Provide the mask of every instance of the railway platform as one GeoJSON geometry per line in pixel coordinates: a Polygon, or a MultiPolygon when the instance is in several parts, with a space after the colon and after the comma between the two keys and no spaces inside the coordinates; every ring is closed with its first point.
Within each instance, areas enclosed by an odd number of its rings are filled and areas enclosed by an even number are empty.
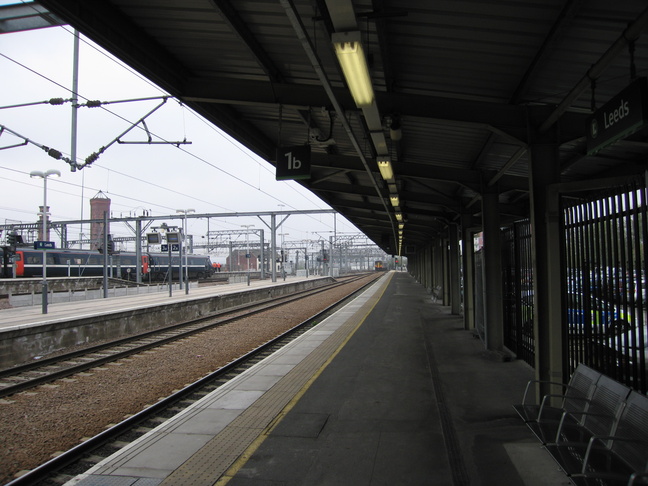
{"type": "Polygon", "coordinates": [[[200,287],[191,286],[188,295],[185,289],[179,289],[176,284],[170,297],[168,287],[164,287],[161,291],[144,294],[137,294],[89,300],[77,300],[66,302],[49,303],[47,314],[42,314],[42,307],[40,303],[40,294],[34,306],[4,309],[0,310],[0,331],[9,327],[37,325],[51,322],[61,319],[73,318],[81,314],[98,313],[122,309],[127,309],[143,305],[162,305],[166,303],[197,299],[207,296],[238,293],[253,289],[269,287],[307,280],[316,280],[323,277],[314,276],[308,277],[290,277],[279,279],[273,283],[269,279],[261,280],[251,280],[249,286],[246,282],[200,287]]]}
{"type": "Polygon", "coordinates": [[[525,363],[486,351],[481,341],[463,327],[462,319],[435,301],[409,274],[390,271],[345,307],[288,345],[70,482],[66,486],[159,485],[216,485],[247,486],[270,485],[508,485],[513,486],[566,485],[570,483],[512,410],[533,372],[525,363]]]}
{"type": "Polygon", "coordinates": [[[273,282],[269,280],[251,280],[249,285],[245,282],[196,288],[190,288],[188,295],[184,289],[177,289],[170,292],[159,292],[98,299],[54,303],[49,305],[47,314],[42,314],[42,306],[20,307],[0,310],[0,368],[6,368],[70,346],[144,332],[161,326],[205,316],[236,305],[277,297],[285,293],[317,287],[331,281],[331,277],[290,277],[273,282]]]}

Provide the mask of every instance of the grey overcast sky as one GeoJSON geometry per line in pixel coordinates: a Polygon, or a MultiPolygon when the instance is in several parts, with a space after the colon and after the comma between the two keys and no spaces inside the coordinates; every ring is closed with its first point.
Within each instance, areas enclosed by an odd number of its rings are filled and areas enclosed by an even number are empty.
{"type": "MultiPolygon", "coordinates": [[[[175,100],[170,99],[145,121],[154,141],[191,141],[190,145],[113,144],[88,168],[73,173],[66,162],[49,157],[38,145],[54,148],[70,158],[71,146],[71,103],[55,106],[39,103],[54,98],[71,99],[73,56],[73,29],[65,26],[0,35],[0,125],[20,135],[16,136],[6,130],[0,136],[0,223],[35,222],[43,197],[43,179],[31,179],[28,174],[34,170],[59,169],[62,178],[48,180],[48,204],[54,220],[89,219],[89,200],[101,190],[111,199],[112,216],[141,215],[145,209],[152,216],[175,214],[177,209],[194,208],[197,213],[247,212],[331,208],[294,181],[275,181],[274,168],[175,100]],[[23,137],[35,143],[6,148],[24,142],[23,137]]],[[[81,104],[91,99],[110,103],[97,108],[78,108],[77,160],[81,160],[105,146],[160,103],[160,98],[141,101],[115,102],[163,96],[164,92],[81,36],[78,91],[81,104]]],[[[328,240],[335,228],[338,233],[357,234],[358,230],[343,217],[325,214],[289,217],[280,229],[286,240],[328,240]]],[[[267,229],[257,217],[211,219],[210,231],[236,230],[245,225],[267,229]]],[[[189,220],[188,231],[198,241],[207,231],[206,220],[189,220]]],[[[127,141],[145,141],[148,137],[140,124],[121,139],[127,141]]],[[[113,225],[110,231],[117,236],[133,236],[125,225],[113,225]]],[[[76,239],[81,228],[69,228],[68,239],[76,239]]]]}

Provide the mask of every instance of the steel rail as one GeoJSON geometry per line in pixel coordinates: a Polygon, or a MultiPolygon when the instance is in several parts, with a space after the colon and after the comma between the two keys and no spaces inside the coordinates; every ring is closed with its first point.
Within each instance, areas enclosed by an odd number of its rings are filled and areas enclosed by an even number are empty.
{"type": "Polygon", "coordinates": [[[43,480],[86,455],[165,409],[180,401],[205,386],[218,379],[257,356],[301,329],[315,322],[341,304],[349,300],[374,283],[376,279],[372,279],[363,286],[288,330],[202,378],[188,385],[184,388],[161,400],[138,413],[126,418],[121,422],[33,469],[5,485],[6,486],[32,486],[43,480]]]}
{"type": "Polygon", "coordinates": [[[134,346],[123,351],[115,352],[103,357],[95,358],[90,361],[69,366],[63,369],[55,371],[4,387],[0,389],[0,399],[35,387],[44,384],[112,362],[213,328],[235,320],[243,318],[323,292],[354,281],[354,280],[343,282],[339,282],[315,289],[300,291],[287,296],[268,299],[258,302],[228,309],[219,313],[149,331],[136,335],[83,349],[62,355],[10,368],[0,371],[0,378],[7,378],[39,369],[56,365],[60,363],[133,343],[159,335],[198,325],[200,322],[218,320],[205,325],[186,330],[164,338],[159,338],[152,342],[134,346]],[[229,314],[243,312],[243,314],[223,319],[218,318],[229,314]]]}

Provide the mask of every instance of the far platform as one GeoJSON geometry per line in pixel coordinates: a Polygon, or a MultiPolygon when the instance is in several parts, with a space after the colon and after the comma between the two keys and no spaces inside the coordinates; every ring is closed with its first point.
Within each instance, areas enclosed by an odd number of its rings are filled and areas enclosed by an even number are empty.
{"type": "Polygon", "coordinates": [[[168,291],[82,301],[62,302],[49,304],[46,315],[42,313],[42,306],[38,305],[0,310],[0,370],[65,348],[81,344],[87,344],[136,334],[169,325],[211,315],[216,312],[242,304],[270,299],[296,291],[319,287],[333,280],[329,277],[305,277],[289,277],[273,282],[269,280],[253,280],[241,283],[210,286],[202,288],[190,288],[188,295],[184,289],[175,289],[170,297],[168,291]]]}

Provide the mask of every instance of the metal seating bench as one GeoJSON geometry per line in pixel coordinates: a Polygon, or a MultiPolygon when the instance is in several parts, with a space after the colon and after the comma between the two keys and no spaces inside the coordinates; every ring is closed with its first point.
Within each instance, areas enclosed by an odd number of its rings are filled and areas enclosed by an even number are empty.
{"type": "MultiPolygon", "coordinates": [[[[580,389],[587,397],[578,401],[571,411],[564,408],[556,428],[556,416],[562,407],[551,408],[551,418],[543,417],[538,406],[538,418],[525,421],[543,443],[545,447],[574,484],[605,486],[648,484],[644,482],[648,476],[648,396],[636,392],[604,375],[597,376],[579,366],[577,371],[588,375],[594,382],[593,388],[580,389]],[[552,430],[556,430],[553,439],[549,438],[552,430]]],[[[573,377],[566,387],[568,392],[574,381],[573,377]]],[[[516,410],[524,410],[519,405],[516,410]]],[[[532,407],[526,411],[532,413],[532,407]]]]}
{"type": "Polygon", "coordinates": [[[586,411],[589,406],[591,398],[596,388],[596,384],[601,376],[599,372],[583,364],[579,364],[567,384],[537,380],[528,381],[521,404],[513,405],[516,411],[535,435],[543,444],[554,441],[562,417],[565,412],[577,413],[586,411]],[[538,383],[552,384],[561,386],[564,390],[562,395],[550,394],[544,396],[539,404],[532,400],[533,396],[532,389],[538,383]],[[557,401],[558,405],[551,405],[557,401]]]}

